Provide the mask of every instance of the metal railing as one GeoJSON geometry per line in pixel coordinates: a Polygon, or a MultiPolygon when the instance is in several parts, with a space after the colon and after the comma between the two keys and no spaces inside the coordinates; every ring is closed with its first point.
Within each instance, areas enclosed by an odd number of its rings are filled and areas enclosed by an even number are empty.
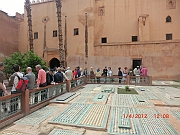
{"type": "Polygon", "coordinates": [[[88,77],[87,82],[87,83],[94,84],[94,83],[99,84],[115,84],[130,85],[152,85],[152,77],[150,76],[131,76],[127,75],[129,76],[120,76],[104,77],[95,77],[97,76],[93,77],[88,77]]]}
{"type": "Polygon", "coordinates": [[[81,77],[74,80],[71,80],[71,89],[77,88],[78,87],[82,85],[84,85],[84,81],[85,81],[84,77],[81,77]]]}
{"type": "Polygon", "coordinates": [[[30,106],[33,106],[45,101],[46,101],[55,97],[63,93],[67,92],[67,86],[66,82],[63,83],[54,85],[50,85],[39,90],[34,90],[30,91],[29,97],[30,101],[30,106]]]}
{"type": "Polygon", "coordinates": [[[22,111],[22,94],[14,94],[9,96],[8,95],[8,99],[7,97],[2,97],[0,101],[0,120],[2,120],[15,114],[22,111]]]}
{"type": "Polygon", "coordinates": [[[103,76],[99,77],[87,77],[89,78],[87,82],[87,83],[91,83],[104,84],[127,84],[127,77],[119,76],[105,77],[101,77],[103,76]]]}
{"type": "Polygon", "coordinates": [[[130,84],[133,85],[149,85],[153,82],[150,82],[150,79],[152,81],[150,76],[130,76],[130,84]]]}

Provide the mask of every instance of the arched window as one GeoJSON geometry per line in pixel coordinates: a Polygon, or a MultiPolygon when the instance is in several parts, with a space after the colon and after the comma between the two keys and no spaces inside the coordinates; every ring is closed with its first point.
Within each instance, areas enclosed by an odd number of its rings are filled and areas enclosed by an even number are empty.
{"type": "Polygon", "coordinates": [[[166,22],[171,22],[171,17],[169,16],[166,17],[166,22]]]}

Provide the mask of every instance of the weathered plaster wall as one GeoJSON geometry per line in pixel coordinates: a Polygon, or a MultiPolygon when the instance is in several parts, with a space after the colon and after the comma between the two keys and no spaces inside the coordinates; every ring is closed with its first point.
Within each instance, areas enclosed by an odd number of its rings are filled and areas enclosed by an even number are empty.
{"type": "Polygon", "coordinates": [[[18,51],[18,22],[13,18],[8,16],[5,12],[1,11],[0,12],[0,60],[1,62],[4,58],[4,57],[8,56],[13,53],[17,51],[18,51]]]}

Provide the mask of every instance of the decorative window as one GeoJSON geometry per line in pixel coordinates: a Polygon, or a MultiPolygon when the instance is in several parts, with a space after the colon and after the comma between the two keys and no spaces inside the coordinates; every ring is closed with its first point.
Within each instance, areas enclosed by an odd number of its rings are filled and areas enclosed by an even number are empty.
{"type": "Polygon", "coordinates": [[[176,9],[176,0],[167,0],[167,9],[176,9]]]}
{"type": "Polygon", "coordinates": [[[101,37],[101,43],[107,43],[107,37],[103,37],[102,39],[101,37]]]}
{"type": "Polygon", "coordinates": [[[38,39],[38,32],[35,32],[34,35],[34,39],[38,39]]]}
{"type": "Polygon", "coordinates": [[[79,30],[80,29],[76,28],[74,30],[74,35],[79,35],[79,30]]]}
{"type": "Polygon", "coordinates": [[[57,30],[54,30],[53,33],[53,37],[57,37],[57,30]]]}
{"type": "Polygon", "coordinates": [[[132,42],[137,42],[138,41],[138,37],[136,36],[132,36],[132,42]]]}
{"type": "Polygon", "coordinates": [[[166,17],[166,22],[171,22],[171,17],[169,16],[166,17]]]}
{"type": "Polygon", "coordinates": [[[104,16],[105,14],[105,7],[103,6],[104,7],[99,7],[98,12],[99,17],[100,16],[104,16]]]}
{"type": "Polygon", "coordinates": [[[172,40],[172,34],[166,34],[166,40],[172,40]]]}

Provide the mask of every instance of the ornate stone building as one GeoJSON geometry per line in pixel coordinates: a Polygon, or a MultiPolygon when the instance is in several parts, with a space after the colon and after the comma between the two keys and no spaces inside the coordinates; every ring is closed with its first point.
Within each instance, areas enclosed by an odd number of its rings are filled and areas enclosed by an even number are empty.
{"type": "MultiPolygon", "coordinates": [[[[143,65],[147,67],[149,75],[153,76],[154,79],[180,79],[180,73],[178,70],[180,66],[180,1],[178,0],[99,0],[62,0],[62,17],[63,39],[67,41],[67,65],[73,68],[78,65],[84,68],[85,66],[97,68],[100,67],[101,69],[105,66],[111,66],[115,75],[118,67],[124,67],[133,68],[138,65],[143,65]],[[88,58],[85,57],[85,32],[88,34],[88,58]],[[86,12],[87,14],[87,19],[88,31],[85,31],[86,18],[86,12]],[[66,19],[66,24],[67,28],[65,31],[65,17],[66,19]]],[[[44,58],[50,67],[59,66],[58,35],[57,28],[58,30],[56,4],[54,0],[51,1],[45,0],[32,1],[31,7],[32,9],[32,18],[34,38],[34,47],[35,53],[44,58]]],[[[19,50],[25,52],[29,50],[28,41],[28,35],[27,14],[25,10],[24,21],[19,24],[18,35],[19,50]]]]}

